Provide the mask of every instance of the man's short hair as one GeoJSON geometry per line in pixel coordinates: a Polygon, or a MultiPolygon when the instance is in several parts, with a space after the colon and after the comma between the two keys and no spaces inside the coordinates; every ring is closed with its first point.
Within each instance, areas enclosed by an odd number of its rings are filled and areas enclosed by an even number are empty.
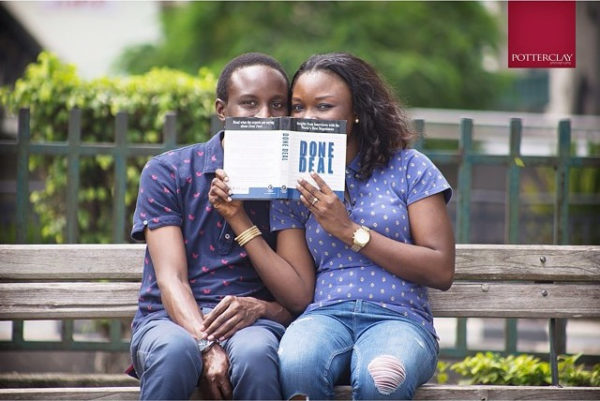
{"type": "Polygon", "coordinates": [[[289,80],[287,75],[281,64],[271,56],[262,53],[253,52],[249,53],[245,53],[232,59],[232,60],[228,62],[221,72],[217,84],[216,97],[226,102],[228,101],[228,90],[229,82],[233,73],[240,68],[258,65],[263,65],[274,69],[280,72],[286,81],[286,84],[289,88],[289,80]]]}

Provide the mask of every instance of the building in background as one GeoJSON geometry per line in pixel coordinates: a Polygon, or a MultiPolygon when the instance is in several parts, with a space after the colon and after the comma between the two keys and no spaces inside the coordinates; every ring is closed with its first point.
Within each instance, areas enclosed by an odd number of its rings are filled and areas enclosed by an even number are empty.
{"type": "MultiPolygon", "coordinates": [[[[140,43],[159,41],[161,36],[160,19],[161,2],[153,1],[109,1],[96,0],[92,1],[6,1],[0,3],[0,15],[7,15],[17,23],[21,31],[32,38],[42,49],[53,52],[64,62],[76,64],[80,76],[87,79],[98,77],[112,72],[111,66],[124,49],[128,46],[140,43]]],[[[8,58],[0,62],[10,64],[14,61],[8,58]]],[[[0,48],[3,52],[6,43],[3,39],[0,48]]],[[[5,65],[1,65],[0,71],[4,70],[5,65]]]]}

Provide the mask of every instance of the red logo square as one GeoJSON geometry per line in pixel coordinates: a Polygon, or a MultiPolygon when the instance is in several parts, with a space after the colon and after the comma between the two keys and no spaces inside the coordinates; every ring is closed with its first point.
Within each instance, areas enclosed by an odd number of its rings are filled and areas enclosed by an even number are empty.
{"type": "Polygon", "coordinates": [[[575,1],[517,1],[511,0],[508,4],[508,68],[575,68],[575,47],[576,43],[575,32],[575,1]]]}

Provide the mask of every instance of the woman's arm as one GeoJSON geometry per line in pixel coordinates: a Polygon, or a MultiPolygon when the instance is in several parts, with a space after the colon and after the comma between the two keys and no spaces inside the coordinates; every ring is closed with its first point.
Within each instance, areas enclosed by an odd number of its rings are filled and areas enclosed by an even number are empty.
{"type": "MultiPolygon", "coordinates": [[[[391,239],[370,229],[371,238],[367,245],[360,250],[361,253],[386,270],[404,279],[420,284],[446,291],[452,284],[454,273],[455,245],[452,227],[446,209],[443,194],[439,193],[415,202],[408,206],[408,213],[414,244],[409,244],[391,239]]],[[[319,185],[319,189],[302,179],[298,187],[302,194],[302,201],[325,230],[351,247],[353,243],[353,234],[361,226],[350,219],[343,204],[319,176],[313,173],[313,179],[319,185]],[[312,203],[316,197],[318,202],[312,203]]]]}
{"type": "MultiPolygon", "coordinates": [[[[297,314],[302,312],[313,299],[315,280],[315,271],[314,262],[306,244],[303,229],[289,229],[278,232],[277,239],[277,251],[272,250],[262,236],[255,237],[244,245],[245,249],[261,279],[279,303],[293,313],[297,314]]],[[[217,170],[217,176],[213,180],[209,194],[209,199],[217,211],[224,217],[235,233],[238,235],[254,225],[242,206],[242,202],[232,200],[229,196],[229,188],[226,182],[227,178],[224,170],[217,170]]]]}

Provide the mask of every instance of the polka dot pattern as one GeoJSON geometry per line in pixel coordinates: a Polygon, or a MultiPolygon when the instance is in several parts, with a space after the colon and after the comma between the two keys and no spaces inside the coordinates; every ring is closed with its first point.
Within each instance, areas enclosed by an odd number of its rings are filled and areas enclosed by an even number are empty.
{"type": "MultiPolygon", "coordinates": [[[[426,287],[404,280],[380,267],[361,254],[354,252],[343,242],[327,233],[316,221],[310,212],[298,201],[276,201],[271,204],[271,226],[274,231],[290,228],[303,228],[309,249],[318,267],[315,296],[308,310],[347,300],[361,299],[379,304],[404,316],[427,328],[435,335],[426,287]]],[[[350,195],[345,205],[352,220],[392,239],[410,244],[414,243],[410,230],[408,214],[408,205],[429,196],[443,192],[447,203],[450,198],[452,191],[447,181],[433,163],[423,154],[415,150],[410,149],[398,151],[386,167],[376,169],[367,181],[358,181],[359,160],[355,159],[346,169],[346,187],[350,195]]]]}

